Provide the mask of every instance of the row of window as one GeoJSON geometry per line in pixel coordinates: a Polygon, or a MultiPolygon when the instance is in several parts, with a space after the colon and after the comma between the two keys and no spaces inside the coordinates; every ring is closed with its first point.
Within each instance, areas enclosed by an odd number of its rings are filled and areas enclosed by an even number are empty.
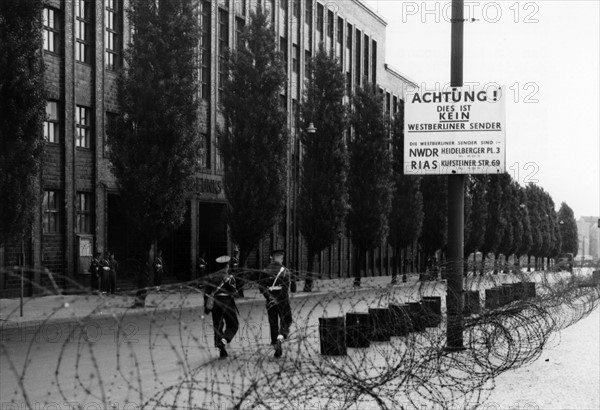
{"type": "MultiPolygon", "coordinates": [[[[89,64],[92,63],[94,43],[93,37],[94,33],[93,14],[95,3],[90,0],[77,0],[75,4],[75,61],[89,64]]],[[[122,11],[121,0],[104,0],[105,18],[105,45],[105,65],[107,69],[114,70],[118,68],[120,61],[120,48],[122,28],[122,11]]],[[[61,54],[61,34],[63,30],[63,23],[64,19],[61,10],[46,6],[43,11],[44,39],[43,47],[45,51],[61,54]]]]}
{"type": "MultiPolygon", "coordinates": [[[[91,108],[77,105],[75,111],[76,142],[76,146],[82,148],[91,148],[91,132],[92,128],[91,113],[91,108]]],[[[44,140],[50,143],[60,143],[60,128],[59,105],[58,101],[48,101],[46,109],[47,116],[44,122],[44,140]]]]}
{"type": "MultiPolygon", "coordinates": [[[[42,208],[43,212],[43,221],[42,226],[44,234],[58,234],[62,232],[63,222],[63,215],[62,211],[64,208],[63,203],[62,192],[57,190],[45,190],[43,196],[42,208]]],[[[92,216],[92,193],[78,192],[76,195],[76,227],[77,233],[91,233],[92,226],[91,222],[92,216]]]]}
{"type": "MultiPolygon", "coordinates": [[[[82,148],[91,148],[92,140],[92,131],[91,108],[82,106],[76,106],[75,116],[76,136],[76,146],[82,148]]],[[[44,123],[44,138],[46,142],[60,144],[60,128],[59,105],[59,101],[48,101],[46,109],[47,117],[44,123]]],[[[202,147],[199,153],[198,160],[201,168],[211,168],[210,155],[210,139],[208,134],[201,134],[202,143],[202,147]]],[[[109,129],[114,122],[118,114],[106,112],[106,129],[109,129]]]]}

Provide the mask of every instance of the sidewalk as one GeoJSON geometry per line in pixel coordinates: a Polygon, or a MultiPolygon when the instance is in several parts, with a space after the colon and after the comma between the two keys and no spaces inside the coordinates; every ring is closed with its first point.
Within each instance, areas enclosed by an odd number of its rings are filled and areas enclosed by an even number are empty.
{"type": "MultiPolygon", "coordinates": [[[[110,295],[84,294],[54,295],[23,298],[23,316],[20,315],[20,299],[0,299],[0,329],[8,329],[12,327],[25,327],[51,323],[80,321],[92,319],[134,317],[138,315],[156,314],[174,311],[202,310],[204,301],[202,291],[182,283],[167,286],[160,292],[149,290],[145,308],[131,308],[134,302],[133,293],[110,295]]],[[[315,279],[313,291],[309,293],[302,292],[304,281],[297,281],[298,292],[290,294],[292,299],[317,297],[334,293],[340,294],[391,288],[391,276],[377,276],[375,277],[362,277],[360,288],[354,288],[353,284],[354,278],[315,279]]],[[[516,280],[516,275],[501,274],[482,277],[472,277],[465,281],[464,289],[481,289],[516,280]]],[[[398,283],[392,286],[396,288],[409,287],[419,284],[429,283],[438,291],[446,287],[445,281],[418,282],[419,274],[407,274],[407,282],[402,283],[402,275],[398,275],[398,283]]],[[[264,299],[255,286],[244,290],[245,296],[235,300],[238,305],[258,303],[264,303],[264,299]]],[[[531,280],[540,281],[540,272],[531,272],[531,280]]]]}
{"type": "MultiPolygon", "coordinates": [[[[0,299],[0,328],[31,326],[42,324],[128,316],[163,313],[175,310],[202,310],[204,301],[202,290],[193,288],[184,284],[176,284],[165,287],[159,292],[149,289],[145,308],[131,309],[134,302],[133,293],[110,295],[85,294],[53,295],[23,298],[23,316],[20,315],[20,299],[0,299]]],[[[353,278],[315,279],[313,291],[309,293],[302,292],[304,281],[297,281],[298,292],[290,294],[292,299],[323,296],[332,293],[359,292],[390,287],[391,277],[387,276],[361,277],[361,287],[353,288],[353,278]]],[[[263,303],[264,299],[255,286],[244,290],[245,297],[236,299],[237,305],[263,303]]],[[[402,275],[398,276],[398,284],[393,287],[410,286],[418,282],[419,274],[409,274],[406,284],[401,282],[402,275]]]]}

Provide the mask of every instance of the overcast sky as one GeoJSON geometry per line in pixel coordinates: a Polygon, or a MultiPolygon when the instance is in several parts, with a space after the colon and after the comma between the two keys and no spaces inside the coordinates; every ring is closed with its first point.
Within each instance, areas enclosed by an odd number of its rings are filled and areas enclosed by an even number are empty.
{"type": "MultiPolygon", "coordinates": [[[[599,0],[577,1],[570,0],[516,1],[465,1],[465,15],[479,20],[464,24],[464,82],[497,83],[507,87],[506,128],[506,169],[522,186],[531,180],[551,194],[557,209],[564,200],[573,210],[576,216],[600,216],[600,133],[599,4],[599,0]]],[[[450,1],[364,0],[387,21],[387,62],[418,84],[433,87],[435,83],[448,84],[450,79],[450,1]]]]}

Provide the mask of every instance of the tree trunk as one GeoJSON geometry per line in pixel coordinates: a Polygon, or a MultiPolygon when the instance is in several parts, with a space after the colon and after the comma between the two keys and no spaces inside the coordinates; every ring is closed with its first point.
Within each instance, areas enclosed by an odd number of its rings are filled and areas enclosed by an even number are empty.
{"type": "Polygon", "coordinates": [[[364,257],[365,255],[365,250],[362,248],[364,247],[356,246],[355,250],[356,256],[355,261],[356,259],[356,262],[354,268],[354,286],[356,287],[360,287],[361,281],[361,271],[363,267],[365,259],[364,257]]]}
{"type": "Polygon", "coordinates": [[[313,279],[314,261],[316,256],[316,252],[311,249],[307,249],[307,270],[304,287],[304,292],[311,292],[313,287],[313,279]]]}
{"type": "Polygon", "coordinates": [[[398,269],[402,270],[403,265],[401,261],[400,248],[397,244],[393,244],[394,254],[394,256],[392,260],[392,272],[391,283],[393,284],[397,283],[397,279],[398,269]],[[399,262],[400,259],[400,264],[399,262]]]}
{"type": "Polygon", "coordinates": [[[481,276],[483,276],[485,273],[485,263],[487,255],[485,252],[482,252],[481,270],[480,275],[481,276]]]}

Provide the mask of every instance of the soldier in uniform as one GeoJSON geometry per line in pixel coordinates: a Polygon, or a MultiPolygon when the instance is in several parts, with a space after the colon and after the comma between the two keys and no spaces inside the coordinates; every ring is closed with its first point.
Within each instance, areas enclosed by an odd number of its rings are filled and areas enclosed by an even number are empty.
{"type": "Polygon", "coordinates": [[[109,265],[110,271],[109,269],[108,284],[108,294],[115,294],[116,288],[117,277],[117,273],[119,265],[115,257],[114,252],[111,252],[109,258],[109,265]]]}
{"type": "Polygon", "coordinates": [[[142,308],[145,306],[145,302],[147,295],[147,291],[146,287],[149,285],[150,279],[150,270],[151,268],[148,260],[140,255],[137,255],[136,259],[138,271],[137,274],[137,287],[138,289],[135,296],[135,301],[132,308],[142,308]]]}
{"type": "Polygon", "coordinates": [[[292,322],[292,316],[289,298],[289,291],[291,278],[291,274],[283,265],[283,260],[285,254],[283,250],[275,250],[271,252],[271,262],[263,272],[259,281],[259,289],[266,300],[268,318],[270,327],[271,343],[275,348],[275,357],[281,357],[283,349],[282,347],[283,341],[289,336],[289,329],[292,322]]]}
{"type": "Polygon", "coordinates": [[[162,256],[162,251],[159,249],[153,263],[154,279],[154,285],[159,292],[162,284],[163,275],[165,268],[164,262],[162,256]]]}
{"type": "Polygon", "coordinates": [[[101,293],[106,293],[108,289],[109,283],[108,285],[110,269],[109,252],[105,251],[102,258],[100,261],[100,287],[101,293]]]}
{"type": "Polygon", "coordinates": [[[207,267],[207,263],[205,259],[206,255],[203,251],[201,255],[198,259],[197,262],[197,266],[196,275],[197,275],[196,279],[203,279],[206,274],[207,267]]]}
{"type": "Polygon", "coordinates": [[[212,317],[214,329],[215,346],[219,349],[221,359],[228,356],[226,348],[238,331],[239,324],[237,316],[238,310],[235,302],[235,298],[237,294],[235,277],[229,273],[229,268],[230,256],[222,256],[216,259],[216,262],[224,265],[222,269],[210,275],[206,283],[204,299],[204,310],[205,314],[212,313],[212,317]],[[214,298],[214,304],[212,309],[207,306],[207,302],[210,297],[214,298]]]}
{"type": "Polygon", "coordinates": [[[236,278],[237,293],[237,297],[243,298],[244,296],[245,275],[239,267],[239,248],[234,248],[230,263],[231,269],[231,274],[235,276],[236,278]]]}
{"type": "Polygon", "coordinates": [[[91,275],[91,286],[92,292],[96,292],[100,290],[100,272],[101,268],[100,263],[100,253],[96,252],[90,264],[89,271],[91,275]]]}

